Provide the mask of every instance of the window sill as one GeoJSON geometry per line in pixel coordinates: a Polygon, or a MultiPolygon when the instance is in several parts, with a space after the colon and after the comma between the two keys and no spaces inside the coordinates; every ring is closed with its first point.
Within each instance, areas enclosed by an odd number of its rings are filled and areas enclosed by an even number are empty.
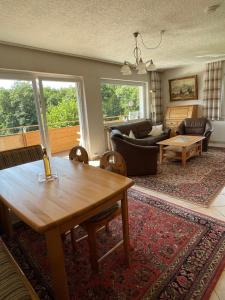
{"type": "Polygon", "coordinates": [[[125,124],[134,123],[139,121],[143,121],[147,119],[144,118],[140,118],[138,119],[130,120],[126,120],[122,121],[120,120],[108,122],[106,123],[108,124],[104,123],[104,127],[106,128],[116,124],[116,125],[120,125],[125,124]]]}

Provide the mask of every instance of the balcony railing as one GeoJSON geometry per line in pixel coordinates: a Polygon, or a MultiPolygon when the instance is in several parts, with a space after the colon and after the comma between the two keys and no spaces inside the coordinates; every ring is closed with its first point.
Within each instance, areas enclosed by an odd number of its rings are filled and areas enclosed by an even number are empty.
{"type": "MultiPolygon", "coordinates": [[[[52,124],[48,124],[49,127],[48,132],[52,154],[61,152],[69,150],[76,145],[80,145],[80,130],[79,119],[74,121],[69,121],[59,122],[52,124]]],[[[7,128],[0,128],[0,151],[33,145],[41,143],[40,133],[38,124],[34,125],[22,126],[7,128]]],[[[104,117],[105,133],[106,143],[109,144],[109,139],[108,134],[106,131],[107,125],[109,126],[113,123],[121,122],[132,119],[129,115],[120,115],[116,116],[104,117]]]]}
{"type": "MultiPolygon", "coordinates": [[[[73,125],[69,126],[69,124],[79,124],[78,120],[72,121],[59,122],[56,124],[49,124],[48,132],[52,154],[65,151],[70,149],[76,145],[79,145],[80,141],[80,125],[73,125]],[[63,126],[65,127],[58,127],[63,126]]],[[[32,125],[28,126],[21,126],[9,128],[4,128],[0,129],[0,151],[8,150],[10,149],[39,144],[41,143],[40,133],[38,125],[32,125]]]]}
{"type": "Polygon", "coordinates": [[[107,125],[109,123],[113,123],[126,121],[131,120],[135,120],[140,118],[140,114],[139,111],[132,111],[130,112],[126,115],[109,116],[104,116],[104,124],[107,125]]]}

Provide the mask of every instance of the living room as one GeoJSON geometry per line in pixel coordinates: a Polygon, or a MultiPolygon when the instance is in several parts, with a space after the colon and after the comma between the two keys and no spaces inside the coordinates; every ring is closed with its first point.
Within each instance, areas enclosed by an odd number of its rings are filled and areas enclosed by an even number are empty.
{"type": "MultiPolygon", "coordinates": [[[[171,107],[196,107],[196,118],[207,116],[213,129],[209,142],[209,150],[196,157],[187,160],[185,168],[180,162],[168,159],[159,164],[158,151],[156,157],[157,175],[136,176],[132,174],[131,179],[137,184],[128,190],[128,203],[130,223],[131,261],[130,270],[123,265],[123,250],[117,252],[100,264],[100,274],[92,274],[88,259],[88,248],[85,241],[78,242],[75,250],[76,256],[84,254],[85,258],[74,260],[70,267],[68,262],[72,257],[71,243],[69,235],[65,238],[68,281],[71,299],[225,299],[224,244],[225,218],[223,166],[225,159],[224,151],[225,109],[224,103],[225,77],[225,42],[224,31],[225,7],[223,1],[219,3],[207,0],[193,1],[182,1],[174,0],[169,3],[165,1],[141,1],[128,3],[132,8],[128,13],[126,1],[116,1],[112,3],[91,1],[47,1],[43,4],[36,1],[5,1],[0,4],[0,24],[2,29],[0,35],[0,89],[4,88],[2,83],[7,82],[29,81],[36,99],[37,120],[41,123],[43,106],[37,107],[45,97],[42,92],[55,85],[43,86],[48,82],[74,82],[79,100],[79,125],[76,142],[86,149],[90,160],[99,159],[111,146],[109,127],[122,123],[127,124],[151,118],[153,125],[165,124],[167,111],[171,107]],[[141,99],[137,119],[133,110],[130,118],[124,116],[118,120],[108,115],[110,122],[104,122],[102,84],[134,86],[141,90],[141,99]],[[205,72],[207,64],[221,61],[222,92],[218,116],[211,118],[204,114],[205,98],[205,72]],[[170,81],[188,78],[196,78],[196,95],[190,99],[171,100],[170,81]],[[133,54],[136,41],[144,62],[153,60],[157,70],[139,74],[134,70],[135,58],[133,54]],[[156,106],[153,101],[156,93],[151,77],[153,73],[158,73],[160,80],[160,101],[161,119],[156,119],[156,106]],[[124,60],[132,63],[125,63],[131,70],[131,74],[126,76],[121,73],[124,60]],[[197,248],[204,240],[207,244],[202,248],[197,248]],[[139,35],[136,40],[133,33],[138,31],[139,35]],[[190,260],[197,268],[192,270],[190,260]],[[220,238],[212,240],[216,233],[220,238]],[[79,280],[77,273],[83,274],[79,280]],[[201,259],[205,266],[200,264],[201,259]]],[[[53,295],[54,291],[44,256],[43,239],[32,229],[21,227],[16,230],[25,250],[21,251],[15,242],[5,240],[7,247],[13,255],[41,299],[64,299],[53,295]],[[37,254],[37,259],[26,270],[26,251],[32,259],[37,254]],[[45,274],[39,278],[36,273],[45,274]],[[40,254],[38,248],[37,243],[40,243],[40,254]]],[[[39,140],[51,152],[45,121],[44,125],[39,123],[39,140]]],[[[111,241],[104,243],[109,237],[104,235],[99,237],[99,247],[103,249],[111,245],[111,241]]],[[[3,191],[9,188],[1,170],[2,176],[0,198],[5,198],[3,191]]],[[[0,151],[20,147],[11,139],[11,147],[3,150],[3,133],[0,137],[0,151]]],[[[20,123],[23,143],[27,133],[26,126],[31,124],[20,123]]],[[[110,232],[120,232],[118,224],[113,219],[110,232]]],[[[58,143],[52,156],[63,156],[65,149],[57,151],[58,143]]],[[[57,172],[61,184],[60,178],[64,173],[58,167],[57,172]]],[[[17,196],[15,192],[8,190],[7,195],[17,196]]],[[[66,156],[75,144],[66,148],[66,156]]],[[[6,129],[0,119],[1,130],[6,129]]],[[[134,106],[130,101],[128,109],[134,106]]],[[[0,118],[4,116],[0,108],[0,118]]]]}

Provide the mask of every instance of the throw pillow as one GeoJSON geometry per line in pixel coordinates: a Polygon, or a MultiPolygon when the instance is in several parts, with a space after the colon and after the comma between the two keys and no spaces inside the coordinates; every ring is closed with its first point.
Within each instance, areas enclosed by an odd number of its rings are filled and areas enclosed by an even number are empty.
{"type": "Polygon", "coordinates": [[[152,130],[151,131],[148,135],[153,136],[154,136],[154,137],[159,135],[163,133],[163,128],[162,130],[163,125],[161,124],[162,125],[158,125],[152,126],[152,130]]]}
{"type": "Polygon", "coordinates": [[[130,130],[129,137],[130,138],[136,139],[135,138],[135,136],[132,130],[130,130]]]}

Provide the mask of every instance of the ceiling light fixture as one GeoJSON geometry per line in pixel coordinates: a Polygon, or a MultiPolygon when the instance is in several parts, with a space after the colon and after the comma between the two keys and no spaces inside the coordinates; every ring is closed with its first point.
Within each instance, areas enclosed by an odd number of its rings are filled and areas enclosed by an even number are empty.
{"type": "Polygon", "coordinates": [[[146,74],[148,70],[149,71],[153,71],[156,70],[156,66],[154,64],[152,59],[149,60],[145,62],[143,62],[141,50],[139,46],[138,45],[138,37],[140,37],[143,45],[146,49],[151,50],[158,48],[161,44],[162,40],[162,37],[165,31],[166,30],[161,30],[160,33],[160,40],[156,46],[151,48],[146,46],[143,40],[141,33],[137,32],[133,33],[133,34],[135,41],[135,47],[133,51],[133,54],[135,58],[135,63],[133,64],[126,60],[121,68],[121,71],[122,75],[130,75],[132,74],[132,70],[136,70],[138,75],[139,74],[146,74]]]}

